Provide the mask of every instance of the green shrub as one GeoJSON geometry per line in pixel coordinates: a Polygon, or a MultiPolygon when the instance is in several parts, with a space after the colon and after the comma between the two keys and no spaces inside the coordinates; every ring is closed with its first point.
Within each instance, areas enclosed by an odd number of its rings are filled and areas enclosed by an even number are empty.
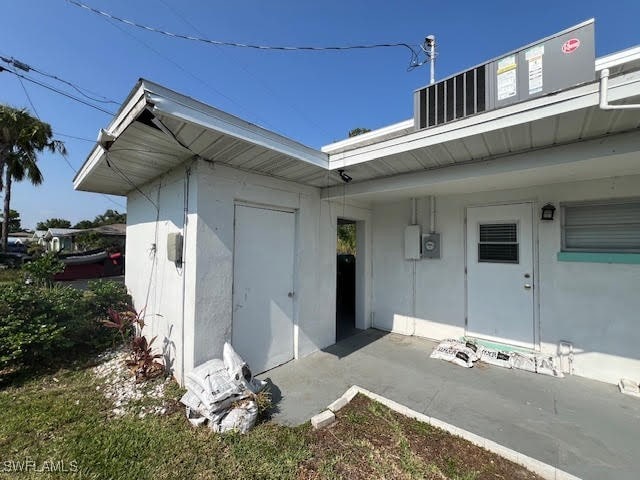
{"type": "Polygon", "coordinates": [[[32,366],[41,363],[58,362],[68,359],[81,352],[96,352],[112,345],[116,337],[113,332],[102,325],[102,320],[106,317],[108,308],[128,309],[130,302],[130,298],[123,284],[104,282],[90,282],[89,291],[83,292],[68,286],[57,285],[51,288],[34,284],[29,285],[17,282],[0,286],[0,369],[25,365],[32,366]]]}
{"type": "Polygon", "coordinates": [[[52,310],[49,298],[43,297],[41,289],[22,284],[16,283],[0,286],[0,368],[22,364],[31,364],[37,361],[52,358],[57,350],[69,348],[69,342],[65,337],[65,327],[56,314],[52,310]]]}
{"type": "Polygon", "coordinates": [[[125,310],[132,305],[130,294],[129,296],[125,285],[119,282],[103,280],[88,281],[88,289],[85,294],[92,308],[92,312],[96,318],[101,319],[107,318],[109,309],[120,310],[125,310]]]}
{"type": "Polygon", "coordinates": [[[38,258],[25,264],[23,268],[25,275],[34,285],[46,287],[51,287],[53,284],[53,279],[54,275],[63,271],[65,267],[64,263],[52,252],[47,252],[38,258]]]}

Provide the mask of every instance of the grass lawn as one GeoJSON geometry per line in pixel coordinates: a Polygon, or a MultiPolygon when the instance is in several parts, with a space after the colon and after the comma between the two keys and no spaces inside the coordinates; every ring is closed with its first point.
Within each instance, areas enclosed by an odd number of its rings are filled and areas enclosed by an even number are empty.
{"type": "MultiPolygon", "coordinates": [[[[517,466],[447,433],[397,414],[360,395],[339,413],[337,422],[325,430],[313,431],[308,424],[293,428],[263,422],[245,436],[233,434],[217,435],[205,428],[193,429],[185,418],[183,409],[175,401],[164,416],[148,415],[141,419],[138,415],[113,416],[113,403],[105,398],[101,384],[91,368],[62,369],[54,374],[27,379],[13,379],[12,384],[0,386],[0,478],[62,478],[60,473],[7,473],[7,461],[31,460],[40,467],[62,461],[68,469],[75,465],[80,472],[65,477],[107,479],[148,479],[183,478],[187,479],[320,478],[414,478],[463,480],[480,479],[534,479],[538,477],[517,466]]],[[[168,383],[164,399],[178,399],[182,392],[175,383],[168,383]]]]}

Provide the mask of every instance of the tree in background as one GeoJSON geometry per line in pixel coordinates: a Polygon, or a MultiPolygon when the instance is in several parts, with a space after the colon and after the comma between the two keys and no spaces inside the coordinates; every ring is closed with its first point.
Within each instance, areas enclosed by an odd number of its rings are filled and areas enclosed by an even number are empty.
{"type": "Polygon", "coordinates": [[[356,255],[356,223],[346,224],[338,225],[337,234],[337,254],[349,254],[356,255]]]}
{"type": "Polygon", "coordinates": [[[107,225],[120,224],[126,224],[126,213],[120,213],[116,210],[108,209],[102,214],[95,217],[93,221],[89,220],[83,220],[75,224],[73,228],[82,229],[88,229],[107,225]]]}
{"type": "MultiPolygon", "coordinates": [[[[4,189],[3,218],[9,218],[12,180],[21,181],[26,178],[35,186],[43,182],[42,174],[37,165],[37,154],[41,153],[46,150],[67,154],[63,143],[53,138],[51,126],[34,117],[25,109],[17,109],[4,105],[0,105],[0,190],[4,189]]],[[[1,248],[6,252],[9,229],[9,222],[3,222],[1,248]]]]}
{"type": "MultiPolygon", "coordinates": [[[[20,215],[16,210],[10,209],[9,214],[9,233],[13,233],[21,231],[21,222],[20,215]]],[[[2,223],[1,221],[0,224],[2,223]]]]}
{"type": "Polygon", "coordinates": [[[348,132],[348,137],[351,138],[371,131],[371,129],[358,127],[353,129],[348,132]]]}
{"type": "Polygon", "coordinates": [[[89,229],[94,227],[94,225],[93,221],[89,220],[82,220],[74,225],[73,228],[76,229],[89,229]]]}
{"type": "Polygon", "coordinates": [[[50,228],[71,228],[71,222],[68,220],[60,218],[53,218],[37,223],[36,228],[38,230],[47,230],[50,228]]]}
{"type": "Polygon", "coordinates": [[[121,224],[126,223],[126,213],[120,213],[116,210],[109,209],[104,212],[106,213],[96,216],[93,222],[93,226],[96,227],[107,225],[117,224],[121,224]]]}

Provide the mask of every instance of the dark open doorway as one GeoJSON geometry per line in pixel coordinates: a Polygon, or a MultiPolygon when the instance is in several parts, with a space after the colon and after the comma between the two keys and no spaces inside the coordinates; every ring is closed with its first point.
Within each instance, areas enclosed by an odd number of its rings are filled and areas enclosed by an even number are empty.
{"type": "Polygon", "coordinates": [[[356,235],[357,223],[349,220],[338,219],[337,232],[337,267],[336,290],[336,342],[361,331],[356,328],[356,284],[357,280],[356,269],[357,256],[356,245],[356,235]]]}

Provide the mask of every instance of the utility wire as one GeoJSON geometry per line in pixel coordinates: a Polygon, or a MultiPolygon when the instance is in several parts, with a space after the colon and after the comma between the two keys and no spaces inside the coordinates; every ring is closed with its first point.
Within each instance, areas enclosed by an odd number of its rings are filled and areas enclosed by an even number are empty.
{"type": "Polygon", "coordinates": [[[30,96],[22,79],[18,77],[19,82],[27,98],[28,102],[37,118],[40,119],[40,117],[30,96]]]}
{"type": "Polygon", "coordinates": [[[87,138],[77,136],[63,133],[54,131],[55,132],[53,132],[55,136],[60,136],[69,138],[90,143],[96,143],[96,140],[94,140],[87,138]]]}
{"type": "Polygon", "coordinates": [[[282,134],[276,127],[268,122],[263,118],[254,113],[237,101],[215,88],[212,84],[190,71],[174,60],[161,52],[143,40],[134,35],[134,34],[123,28],[117,23],[108,19],[109,24],[145,47],[161,58],[170,63],[184,73],[197,81],[220,96],[224,98],[255,119],[255,121],[282,134]]]}
{"type": "Polygon", "coordinates": [[[216,40],[189,35],[166,31],[158,28],[142,24],[116,16],[104,11],[95,8],[75,0],[65,0],[70,4],[87,10],[104,17],[141,29],[149,31],[170,37],[222,46],[263,50],[292,51],[339,51],[402,47],[408,49],[411,53],[411,60],[410,65],[414,65],[417,61],[418,53],[413,47],[406,43],[385,43],[353,45],[333,46],[275,46],[251,44],[216,40]]]}
{"type": "MultiPolygon", "coordinates": [[[[40,117],[34,104],[32,101],[27,89],[20,77],[17,77],[23,89],[28,101],[32,108],[37,118],[40,119],[40,117]]],[[[77,169],[73,167],[66,153],[60,152],[63,159],[68,166],[73,171],[74,175],[77,173],[77,169]]],[[[101,193],[99,194],[118,207],[126,209],[126,206],[122,205],[121,203],[117,202],[105,194],[101,193]]],[[[94,140],[90,140],[79,137],[57,133],[55,135],[71,137],[76,139],[90,141],[95,144],[94,140]]]]}
{"type": "Polygon", "coordinates": [[[155,207],[158,212],[160,207],[133,182],[115,163],[112,158],[110,158],[109,152],[105,149],[106,160],[107,166],[113,170],[121,176],[125,180],[139,193],[144,197],[155,207]]]}
{"type": "Polygon", "coordinates": [[[19,78],[23,79],[59,94],[75,101],[102,112],[112,116],[116,114],[97,105],[94,105],[82,99],[72,95],[68,93],[58,89],[50,85],[39,81],[21,74],[13,70],[4,67],[0,67],[0,72],[5,71],[11,73],[19,78]]]}
{"type": "Polygon", "coordinates": [[[84,97],[90,100],[101,103],[120,104],[115,101],[84,88],[74,83],[54,75],[41,70],[12,57],[8,57],[0,55],[0,60],[18,69],[26,72],[33,71],[41,75],[63,83],[71,87],[84,97]],[[90,96],[86,93],[92,94],[90,96]]]}
{"type": "MultiPolygon", "coordinates": [[[[242,63],[239,63],[236,59],[232,59],[231,63],[241,68],[245,73],[251,77],[257,82],[261,84],[264,89],[276,99],[283,102],[283,98],[274,91],[262,78],[251,71],[242,63]]],[[[205,35],[203,31],[196,26],[192,22],[173,7],[172,7],[168,1],[160,0],[161,3],[174,15],[180,19],[200,35],[205,35]]],[[[289,106],[292,111],[297,114],[312,126],[328,135],[330,135],[326,129],[317,122],[314,121],[293,103],[289,103],[289,106]]],[[[217,50],[228,58],[231,58],[222,47],[217,50]]]]}

